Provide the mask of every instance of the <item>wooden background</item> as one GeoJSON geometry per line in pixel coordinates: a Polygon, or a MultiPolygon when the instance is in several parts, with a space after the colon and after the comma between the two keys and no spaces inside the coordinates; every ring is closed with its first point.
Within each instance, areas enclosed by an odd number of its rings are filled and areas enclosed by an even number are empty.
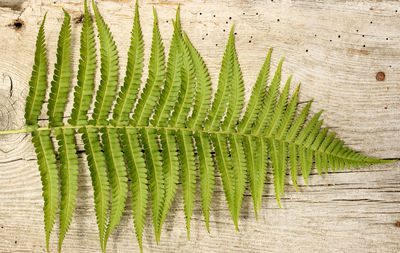
{"type": "MultiPolygon", "coordinates": [[[[400,3],[396,1],[309,1],[305,0],[279,1],[204,0],[200,1],[182,1],[182,24],[209,67],[214,85],[217,81],[218,69],[231,25],[235,24],[237,48],[247,90],[247,98],[269,47],[273,47],[273,69],[281,57],[285,56],[284,79],[294,72],[294,82],[302,82],[301,103],[314,98],[312,113],[324,108],[325,124],[333,129],[352,148],[368,155],[383,158],[400,158],[400,3]],[[376,76],[378,72],[385,72],[385,81],[379,81],[376,76]]],[[[255,220],[250,196],[247,191],[240,219],[240,232],[235,231],[218,178],[211,212],[210,235],[205,230],[199,199],[196,201],[190,242],[186,238],[185,223],[180,191],[165,224],[160,245],[155,245],[151,223],[145,229],[144,252],[400,252],[400,246],[400,208],[400,162],[391,164],[373,166],[319,176],[313,170],[309,187],[300,179],[298,193],[287,180],[285,197],[282,202],[283,208],[279,210],[274,196],[270,173],[258,221],[255,220]]],[[[73,16],[73,58],[75,75],[77,70],[80,23],[83,7],[82,0],[0,0],[0,130],[17,129],[24,127],[23,112],[33,60],[35,38],[43,15],[48,11],[46,30],[51,74],[54,65],[57,38],[63,17],[61,7],[65,8],[73,16]]],[[[45,252],[42,206],[41,184],[33,147],[27,134],[0,136],[0,252],[45,252]]],[[[79,189],[76,212],[64,245],[64,252],[99,252],[98,232],[93,207],[93,198],[88,169],[83,165],[79,172],[79,189]]],[[[99,8],[115,37],[120,54],[120,62],[123,78],[133,14],[133,1],[98,1],[99,8]]],[[[172,31],[171,24],[178,2],[140,0],[141,19],[145,38],[147,56],[151,40],[152,6],[156,6],[160,21],[160,27],[167,49],[172,31]]],[[[128,209],[109,241],[109,252],[137,252],[138,248],[133,229],[131,209],[128,203],[128,209]]],[[[58,229],[56,225],[52,233],[51,250],[56,251],[58,229]]]]}

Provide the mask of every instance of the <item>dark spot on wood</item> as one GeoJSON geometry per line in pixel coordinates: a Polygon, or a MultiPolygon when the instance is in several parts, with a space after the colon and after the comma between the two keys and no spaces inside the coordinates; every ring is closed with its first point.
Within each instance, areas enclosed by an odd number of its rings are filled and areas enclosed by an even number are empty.
{"type": "Polygon", "coordinates": [[[224,32],[227,30],[223,29],[223,33],[224,32]]]}
{"type": "Polygon", "coordinates": [[[251,40],[249,40],[249,43],[251,43],[251,40]]]}
{"type": "Polygon", "coordinates": [[[396,227],[400,227],[400,221],[397,221],[396,223],[396,227]]]}
{"type": "Polygon", "coordinates": [[[317,37],[317,34],[315,34],[314,37],[317,37]]]}
{"type": "Polygon", "coordinates": [[[243,12],[243,15],[245,15],[245,12],[243,12]]]}
{"type": "Polygon", "coordinates": [[[365,35],[362,35],[362,37],[365,37],[365,35]]]}
{"type": "Polygon", "coordinates": [[[233,17],[229,17],[229,20],[233,19],[231,18],[233,17]]]}
{"type": "Polygon", "coordinates": [[[396,14],[398,11],[399,10],[395,10],[396,14]]]}
{"type": "Polygon", "coordinates": [[[16,239],[15,244],[17,244],[17,240],[16,239]]]}
{"type": "Polygon", "coordinates": [[[199,14],[200,15],[202,15],[201,11],[199,14]]]}
{"type": "Polygon", "coordinates": [[[370,21],[370,25],[371,24],[374,22],[370,21]]]}
{"type": "Polygon", "coordinates": [[[258,15],[258,12],[255,14],[258,15]]]}
{"type": "Polygon", "coordinates": [[[74,22],[77,24],[83,23],[84,15],[85,14],[82,14],[74,18],[74,22]]]}
{"type": "Polygon", "coordinates": [[[329,41],[332,42],[332,40],[329,41]]]}
{"type": "Polygon", "coordinates": [[[277,21],[278,22],[281,20],[278,18],[277,21]]]}
{"type": "Polygon", "coordinates": [[[170,21],[166,20],[166,24],[167,23],[170,21]]]}
{"type": "Polygon", "coordinates": [[[366,47],[366,45],[363,45],[363,47],[366,47]]]}
{"type": "Polygon", "coordinates": [[[359,32],[358,28],[356,31],[357,32],[359,32]]]}
{"type": "Polygon", "coordinates": [[[381,72],[377,72],[376,75],[376,80],[379,81],[384,81],[385,79],[385,73],[380,71],[381,72]]]}
{"type": "Polygon", "coordinates": [[[307,52],[308,52],[308,49],[304,50],[307,52]]]}
{"type": "Polygon", "coordinates": [[[22,9],[22,4],[27,0],[3,0],[1,1],[0,2],[0,7],[6,8],[10,8],[12,10],[17,11],[21,11],[22,9]]]}
{"type": "Polygon", "coordinates": [[[13,20],[11,24],[7,25],[10,27],[16,30],[20,30],[24,25],[24,21],[18,18],[18,19],[13,20]]]}
{"type": "Polygon", "coordinates": [[[228,21],[226,21],[226,24],[228,24],[228,21]]]}
{"type": "Polygon", "coordinates": [[[218,46],[218,44],[214,44],[217,46],[218,46]]]}
{"type": "Polygon", "coordinates": [[[204,38],[203,36],[202,40],[206,39],[204,38]]]}
{"type": "Polygon", "coordinates": [[[384,109],[387,109],[389,107],[385,106],[384,109]]]}
{"type": "Polygon", "coordinates": [[[338,38],[341,38],[341,35],[338,35],[338,38]]]}
{"type": "Polygon", "coordinates": [[[213,15],[213,17],[216,17],[216,15],[213,15]]]}
{"type": "Polygon", "coordinates": [[[234,32],[234,35],[237,35],[237,32],[234,32]]]}
{"type": "Polygon", "coordinates": [[[385,39],[388,40],[388,38],[385,39]]]}

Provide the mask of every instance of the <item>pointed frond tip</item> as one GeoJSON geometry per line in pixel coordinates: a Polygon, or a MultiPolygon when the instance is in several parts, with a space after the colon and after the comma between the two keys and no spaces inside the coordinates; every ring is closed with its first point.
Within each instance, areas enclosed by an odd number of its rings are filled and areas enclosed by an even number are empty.
{"type": "Polygon", "coordinates": [[[251,92],[249,102],[245,105],[245,86],[235,42],[234,25],[230,30],[220,67],[216,91],[213,95],[210,73],[200,53],[181,26],[179,4],[173,22],[173,32],[167,58],[155,8],[150,56],[145,84],[141,88],[144,63],[144,41],[140,22],[138,1],[136,1],[125,72],[123,82],[119,83],[120,70],[117,47],[109,27],[92,0],[93,21],[85,0],[84,5],[84,17],[80,35],[80,57],[74,90],[70,119],[64,124],[71,80],[75,80],[71,66],[71,33],[70,17],[65,10],[57,45],[56,61],[52,82],[48,85],[48,72],[44,26],[46,15],[41,23],[37,37],[34,62],[25,109],[26,128],[4,131],[0,134],[31,132],[39,167],[44,201],[43,211],[47,252],[50,251],[50,236],[59,209],[59,235],[58,250],[61,251],[63,241],[72,222],[78,186],[78,155],[75,141],[82,139],[86,159],[93,189],[95,213],[101,250],[106,251],[107,242],[117,230],[127,205],[128,194],[132,196],[131,202],[135,232],[139,247],[142,253],[147,214],[151,212],[155,241],[160,242],[164,224],[169,218],[169,211],[173,209],[180,182],[188,240],[190,236],[192,215],[199,209],[203,212],[206,229],[210,232],[210,213],[216,180],[221,180],[224,195],[235,227],[238,231],[242,205],[247,186],[251,193],[256,219],[261,209],[267,174],[272,175],[276,199],[280,208],[289,175],[296,191],[301,186],[297,177],[303,177],[302,185],[307,185],[313,168],[319,174],[374,164],[392,163],[399,160],[371,158],[351,149],[323,124],[322,110],[312,115],[312,100],[299,106],[300,84],[293,88],[293,78],[284,76],[282,57],[273,74],[271,65],[272,47],[268,52],[251,92]],[[39,126],[40,113],[47,110],[48,126],[39,126]],[[43,108],[47,89],[50,90],[47,108],[43,108]],[[196,206],[197,189],[201,198],[201,209],[196,206]],[[99,84],[95,84],[96,68],[100,69],[99,84]],[[96,45],[94,26],[99,37],[96,45]],[[98,50],[101,62],[96,61],[98,50]],[[58,145],[53,145],[54,136],[58,145]]]}

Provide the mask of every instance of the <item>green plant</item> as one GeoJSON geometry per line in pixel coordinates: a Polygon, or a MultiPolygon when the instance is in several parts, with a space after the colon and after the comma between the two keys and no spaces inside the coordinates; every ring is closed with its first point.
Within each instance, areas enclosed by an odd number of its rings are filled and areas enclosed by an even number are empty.
{"type": "Polygon", "coordinates": [[[293,95],[289,96],[291,77],[287,80],[283,90],[279,92],[281,77],[282,59],[268,88],[268,81],[270,69],[271,49],[268,54],[252,91],[248,105],[244,109],[244,85],[235,47],[232,27],[222,61],[217,90],[212,100],[211,82],[205,62],[180,27],[179,6],[173,23],[174,29],[166,65],[163,45],[154,10],[154,25],[148,76],[144,89],[140,91],[144,57],[144,43],[140,25],[137,2],[125,78],[118,94],[118,60],[116,44],[110,31],[93,2],[94,17],[100,41],[101,80],[97,90],[93,113],[89,119],[89,110],[95,90],[96,46],[92,21],[86,2],[81,36],[79,69],[74,94],[73,109],[67,126],[63,121],[64,111],[70,86],[71,70],[70,48],[71,36],[70,17],[66,11],[59,36],[56,62],[47,109],[49,123],[47,127],[38,127],[38,119],[44,103],[47,86],[47,65],[44,28],[45,17],[40,27],[37,38],[35,58],[25,112],[26,129],[4,131],[0,134],[30,132],[37,156],[43,188],[44,208],[44,218],[47,252],[49,248],[50,235],[59,208],[60,231],[59,240],[59,252],[70,224],[75,204],[77,189],[78,166],[75,139],[81,134],[85,149],[94,191],[95,208],[101,249],[106,252],[107,240],[119,222],[125,208],[129,178],[135,229],[141,252],[147,205],[147,195],[151,195],[151,209],[156,242],[160,241],[161,229],[176,194],[179,177],[182,182],[183,199],[188,239],[195,194],[197,168],[199,173],[203,212],[206,226],[208,231],[210,205],[213,193],[215,168],[220,173],[227,202],[235,226],[237,230],[243,196],[248,180],[253,200],[255,215],[260,207],[267,168],[272,167],[275,192],[279,206],[284,190],[286,171],[289,166],[293,184],[297,188],[298,166],[306,183],[314,161],[319,174],[332,170],[389,162],[364,156],[348,148],[322,125],[323,121],[319,119],[322,111],[316,114],[306,123],[311,101],[295,116],[300,85],[293,95]],[[61,199],[59,204],[58,180],[60,180],[61,199]],[[52,140],[53,135],[58,142],[57,151],[52,140]]]}

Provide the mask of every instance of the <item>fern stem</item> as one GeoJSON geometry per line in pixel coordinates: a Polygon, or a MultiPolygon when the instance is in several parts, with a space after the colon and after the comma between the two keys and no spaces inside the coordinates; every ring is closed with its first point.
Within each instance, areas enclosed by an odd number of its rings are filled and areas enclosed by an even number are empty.
{"type": "MultiPolygon", "coordinates": [[[[104,128],[111,128],[121,129],[125,127],[128,129],[138,129],[136,130],[145,129],[163,130],[184,131],[195,132],[208,134],[227,135],[232,135],[248,137],[253,137],[261,139],[269,140],[273,140],[288,143],[286,144],[291,144],[292,142],[285,139],[273,137],[274,136],[266,136],[257,134],[236,132],[230,131],[206,130],[194,128],[176,127],[152,126],[127,126],[99,125],[92,125],[80,126],[69,126],[47,127],[43,127],[29,126],[25,128],[21,129],[10,130],[0,131],[0,135],[14,134],[19,133],[29,133],[35,131],[42,131],[62,129],[69,129],[92,128],[97,128],[95,129],[104,128]]],[[[396,159],[376,159],[373,161],[367,161],[365,162],[382,163],[387,163],[399,161],[396,159]]],[[[344,159],[358,161],[357,157],[353,159],[334,154],[331,152],[324,152],[325,154],[344,159]]],[[[308,147],[301,144],[295,144],[297,146],[309,149],[316,152],[320,152],[321,151],[314,147],[308,147]]]]}

